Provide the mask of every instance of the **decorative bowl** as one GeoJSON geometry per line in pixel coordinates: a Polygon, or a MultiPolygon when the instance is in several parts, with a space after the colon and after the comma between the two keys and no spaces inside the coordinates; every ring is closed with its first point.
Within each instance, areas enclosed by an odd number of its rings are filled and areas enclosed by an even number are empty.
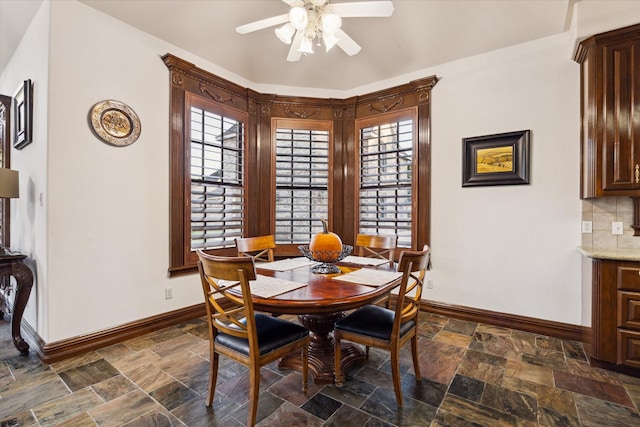
{"type": "Polygon", "coordinates": [[[308,245],[302,245],[298,246],[301,253],[307,258],[313,261],[320,262],[322,263],[312,267],[312,273],[321,274],[330,274],[339,273],[340,270],[334,263],[339,261],[350,255],[353,249],[352,245],[344,245],[343,243],[341,251],[317,251],[323,259],[335,259],[331,262],[325,262],[321,260],[315,259],[310,250],[308,245]]]}

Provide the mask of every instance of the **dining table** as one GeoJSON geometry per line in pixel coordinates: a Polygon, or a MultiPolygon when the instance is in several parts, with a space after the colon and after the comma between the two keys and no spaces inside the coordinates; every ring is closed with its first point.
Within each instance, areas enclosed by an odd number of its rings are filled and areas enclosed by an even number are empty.
{"type": "MultiPolygon", "coordinates": [[[[310,338],[308,368],[316,384],[333,383],[335,379],[333,330],[336,322],[345,316],[345,312],[371,303],[388,293],[400,284],[402,274],[390,267],[388,260],[349,256],[334,264],[339,268],[339,273],[325,274],[313,273],[313,267],[318,263],[303,257],[285,259],[267,263],[256,263],[257,281],[250,283],[254,310],[281,315],[297,315],[300,323],[310,331],[310,338]]],[[[343,342],[341,348],[341,368],[345,371],[354,364],[365,360],[365,352],[353,343],[343,342]]],[[[282,369],[302,370],[302,359],[300,354],[290,354],[281,359],[278,366],[282,369]]]]}

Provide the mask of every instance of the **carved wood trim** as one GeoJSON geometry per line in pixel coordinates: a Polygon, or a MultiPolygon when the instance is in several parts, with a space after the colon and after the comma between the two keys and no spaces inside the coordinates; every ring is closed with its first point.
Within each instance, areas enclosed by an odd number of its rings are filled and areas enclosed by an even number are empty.
{"type": "Polygon", "coordinates": [[[307,119],[316,116],[320,117],[321,112],[320,108],[317,108],[313,111],[308,113],[304,112],[297,112],[287,107],[285,109],[285,113],[290,116],[292,116],[301,119],[307,119]]]}
{"type": "Polygon", "coordinates": [[[399,109],[404,103],[404,97],[403,97],[395,99],[395,100],[389,104],[383,104],[379,107],[375,107],[373,103],[369,103],[367,107],[369,111],[375,111],[381,113],[385,113],[389,112],[397,107],[399,109]]]}
{"type": "MultiPolygon", "coordinates": [[[[254,172],[247,180],[246,205],[250,211],[270,212],[271,184],[264,178],[269,176],[273,167],[271,153],[272,120],[281,118],[294,120],[323,121],[334,121],[333,147],[340,152],[333,152],[335,167],[332,174],[332,187],[347,190],[335,192],[331,214],[334,229],[348,238],[352,238],[354,201],[353,184],[354,176],[348,172],[354,165],[350,159],[355,151],[355,119],[377,116],[390,110],[392,115],[401,109],[416,108],[420,109],[418,140],[421,145],[419,151],[419,173],[430,175],[429,158],[430,140],[430,90],[439,80],[433,76],[376,92],[344,99],[303,97],[263,94],[241,86],[198,68],[194,64],[167,53],[161,58],[170,71],[171,80],[170,131],[171,169],[170,174],[170,276],[193,272],[196,268],[195,259],[191,253],[188,241],[188,199],[185,193],[186,165],[184,149],[185,135],[185,107],[188,94],[193,94],[205,99],[212,98],[215,102],[234,104],[219,106],[248,114],[246,132],[247,137],[246,170],[254,172]]],[[[418,202],[417,216],[421,218],[418,241],[429,244],[429,197],[424,197],[425,201],[418,202]]],[[[272,217],[263,214],[257,222],[247,223],[244,233],[248,235],[271,234],[272,217]]],[[[428,194],[430,177],[426,176],[419,180],[420,194],[428,194]]],[[[233,247],[213,251],[219,255],[230,255],[233,247]]],[[[277,255],[288,255],[278,251],[277,255]]]]}
{"type": "Polygon", "coordinates": [[[177,86],[181,86],[184,82],[183,76],[179,73],[173,72],[172,75],[172,83],[177,86]]]}
{"type": "Polygon", "coordinates": [[[209,90],[206,86],[206,85],[202,83],[199,85],[200,91],[201,93],[205,93],[210,96],[213,100],[219,103],[225,103],[230,102],[231,104],[235,104],[235,102],[232,96],[227,97],[229,98],[224,98],[219,94],[214,93],[209,90]]]}

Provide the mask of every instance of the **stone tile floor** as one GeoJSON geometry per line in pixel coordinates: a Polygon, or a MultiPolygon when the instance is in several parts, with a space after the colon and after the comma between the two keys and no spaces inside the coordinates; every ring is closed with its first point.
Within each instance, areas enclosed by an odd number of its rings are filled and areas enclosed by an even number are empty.
{"type": "MultiPolygon", "coordinates": [[[[422,380],[415,380],[409,351],[403,350],[402,361],[404,408],[396,408],[387,352],[372,350],[369,360],[349,372],[345,386],[339,389],[332,385],[310,385],[307,395],[301,392],[301,376],[298,372],[280,371],[274,363],[262,369],[257,426],[640,426],[640,379],[590,367],[581,344],[494,326],[422,313],[420,324],[420,365],[422,380]]],[[[247,415],[248,369],[222,357],[213,410],[204,405],[208,379],[208,345],[206,324],[201,318],[50,365],[44,365],[33,355],[21,356],[11,344],[8,320],[0,320],[0,426],[245,426],[247,415]]]]}

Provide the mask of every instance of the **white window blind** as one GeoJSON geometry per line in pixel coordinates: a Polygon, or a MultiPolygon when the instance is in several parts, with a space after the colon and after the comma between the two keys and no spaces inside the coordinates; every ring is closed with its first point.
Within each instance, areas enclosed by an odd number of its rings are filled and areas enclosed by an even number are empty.
{"type": "Polygon", "coordinates": [[[244,221],[243,209],[244,205],[244,124],[234,119],[191,106],[191,148],[190,152],[191,182],[191,250],[230,247],[235,246],[235,238],[242,236],[244,221]]]}
{"type": "Polygon", "coordinates": [[[320,219],[328,217],[329,142],[329,131],[323,130],[313,130],[278,128],[276,132],[276,206],[276,243],[308,243],[313,235],[323,230],[320,219]]]}
{"type": "Polygon", "coordinates": [[[412,237],[412,175],[413,153],[413,120],[405,120],[362,128],[359,132],[359,159],[360,163],[359,198],[359,232],[365,234],[397,235],[399,247],[411,247],[412,237]]]}

